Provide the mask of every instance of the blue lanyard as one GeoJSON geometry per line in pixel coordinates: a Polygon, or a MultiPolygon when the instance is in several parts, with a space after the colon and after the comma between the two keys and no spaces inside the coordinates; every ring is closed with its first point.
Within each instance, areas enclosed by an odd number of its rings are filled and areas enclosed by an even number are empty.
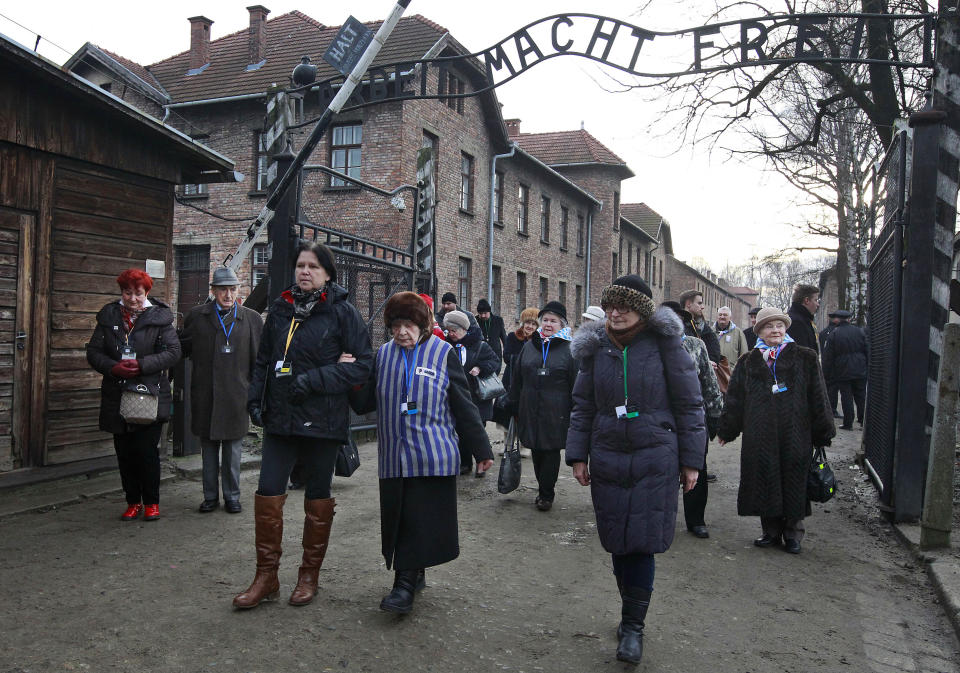
{"type": "Polygon", "coordinates": [[[402,348],[401,349],[404,361],[406,387],[405,400],[408,400],[413,386],[413,376],[416,365],[417,358],[417,354],[419,347],[419,342],[415,347],[412,360],[408,362],[406,349],[402,348]]]}
{"type": "Polygon", "coordinates": [[[542,341],[542,357],[543,367],[545,368],[549,352],[550,346],[550,339],[546,339],[542,341]]]}
{"type": "Polygon", "coordinates": [[[779,387],[779,384],[776,375],[776,368],[777,360],[782,349],[785,344],[780,344],[774,351],[773,361],[772,372],[775,382],[779,387]]]}
{"type": "Polygon", "coordinates": [[[235,301],[234,306],[234,320],[231,324],[230,330],[228,332],[227,330],[218,309],[216,309],[218,319],[220,323],[226,338],[226,342],[229,343],[230,336],[236,323],[237,315],[237,305],[235,301]]]}

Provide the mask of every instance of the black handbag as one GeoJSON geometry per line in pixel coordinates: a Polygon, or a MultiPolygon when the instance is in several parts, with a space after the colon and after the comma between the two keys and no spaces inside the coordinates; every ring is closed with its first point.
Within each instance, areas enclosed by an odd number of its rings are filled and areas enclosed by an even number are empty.
{"type": "Polygon", "coordinates": [[[494,372],[486,376],[477,377],[478,397],[482,400],[490,400],[498,398],[506,394],[506,390],[500,378],[494,372]]]}
{"type": "Polygon", "coordinates": [[[360,460],[358,450],[355,441],[351,435],[347,442],[339,447],[335,465],[335,475],[342,477],[349,477],[356,471],[360,464],[360,460]]]}
{"type": "Polygon", "coordinates": [[[835,476],[826,459],[824,447],[815,448],[807,482],[807,499],[812,502],[825,503],[834,497],[837,485],[835,476]]]}
{"type": "Polygon", "coordinates": [[[505,439],[505,449],[501,461],[498,478],[498,493],[505,494],[512,492],[519,486],[521,477],[521,459],[516,418],[512,418],[505,439]]]}

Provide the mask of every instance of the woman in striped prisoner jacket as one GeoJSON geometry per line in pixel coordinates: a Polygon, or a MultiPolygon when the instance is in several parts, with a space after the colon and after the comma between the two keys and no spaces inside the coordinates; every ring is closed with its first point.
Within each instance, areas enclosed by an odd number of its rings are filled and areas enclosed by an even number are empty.
{"type": "Polygon", "coordinates": [[[413,292],[401,292],[388,299],[383,317],[394,338],[379,348],[374,371],[375,381],[366,388],[366,409],[378,411],[378,429],[382,548],[387,567],[396,570],[393,590],[381,601],[381,610],[405,614],[412,609],[415,592],[423,587],[425,568],[451,561],[459,556],[456,498],[456,479],[460,466],[459,444],[469,448],[476,458],[478,471],[484,472],[494,464],[492,450],[477,408],[472,400],[463,368],[452,346],[432,334],[433,316],[425,301],[413,292]]]}

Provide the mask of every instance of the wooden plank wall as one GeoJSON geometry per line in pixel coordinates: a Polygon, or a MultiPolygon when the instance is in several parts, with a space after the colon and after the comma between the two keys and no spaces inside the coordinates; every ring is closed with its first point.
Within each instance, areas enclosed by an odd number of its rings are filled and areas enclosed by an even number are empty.
{"type": "MultiPolygon", "coordinates": [[[[115,277],[126,268],[144,268],[145,259],[166,260],[167,277],[172,273],[172,241],[173,187],[165,183],[62,159],[56,169],[50,262],[52,266],[50,302],[50,339],[47,399],[46,464],[61,463],[113,453],[112,437],[98,429],[100,374],[92,370],[86,361],[84,348],[94,329],[96,314],[105,304],[120,299],[115,277]]],[[[156,279],[151,295],[169,304],[168,282],[156,279]]]]}

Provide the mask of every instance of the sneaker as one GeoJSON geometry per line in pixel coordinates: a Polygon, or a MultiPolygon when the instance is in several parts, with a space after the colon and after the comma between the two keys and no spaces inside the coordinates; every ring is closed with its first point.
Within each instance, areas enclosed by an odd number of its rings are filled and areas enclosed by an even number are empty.
{"type": "Polygon", "coordinates": [[[121,520],[126,521],[132,521],[138,518],[141,513],[144,509],[142,504],[138,503],[129,505],[121,517],[121,520]]]}
{"type": "Polygon", "coordinates": [[[144,521],[156,520],[160,517],[159,508],[159,504],[146,505],[144,512],[144,521]]]}

